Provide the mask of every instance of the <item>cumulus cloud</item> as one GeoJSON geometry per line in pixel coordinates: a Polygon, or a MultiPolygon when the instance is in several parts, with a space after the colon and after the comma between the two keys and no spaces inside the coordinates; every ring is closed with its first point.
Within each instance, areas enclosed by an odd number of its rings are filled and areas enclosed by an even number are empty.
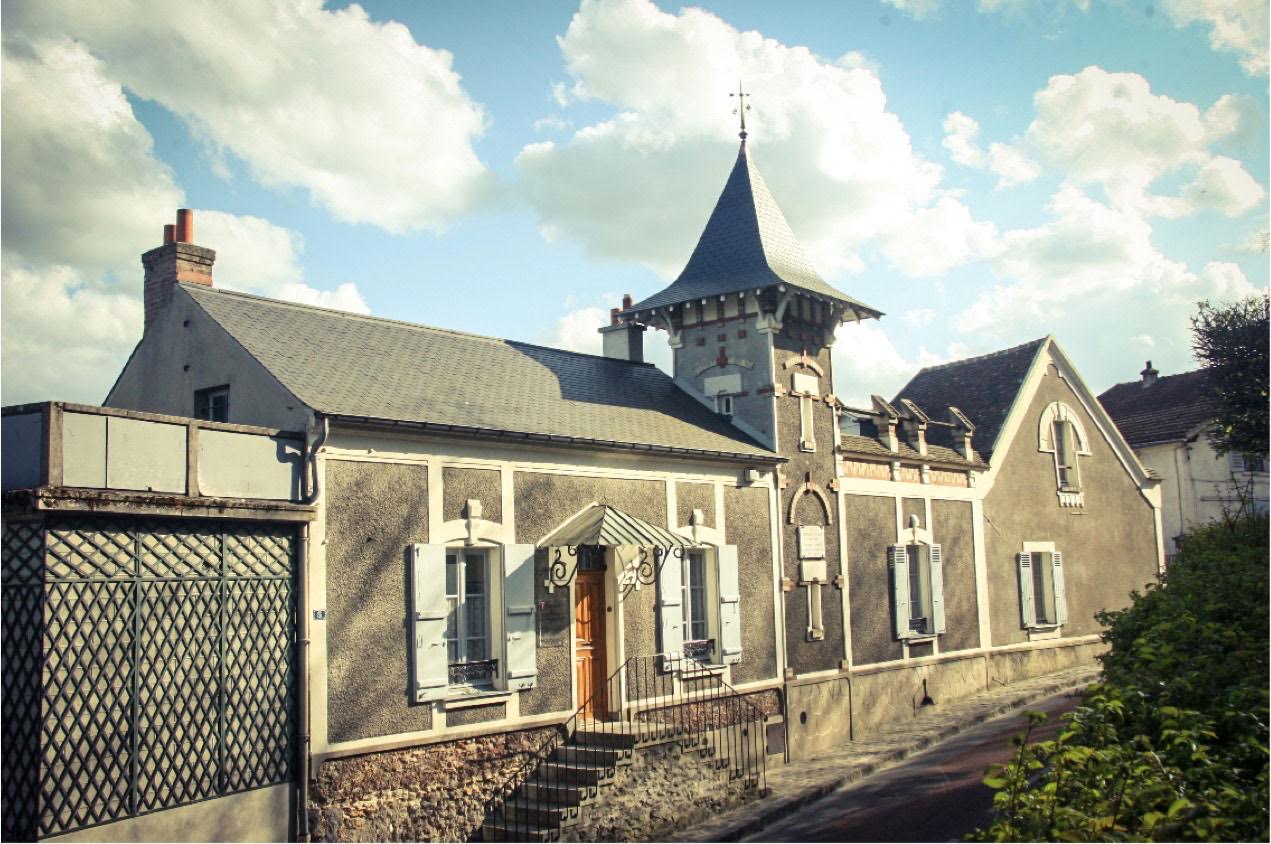
{"type": "Polygon", "coordinates": [[[1208,25],[1210,29],[1210,45],[1214,50],[1236,53],[1244,70],[1251,75],[1268,73],[1268,4],[1263,0],[1163,0],[1163,9],[1172,22],[1180,28],[1195,24],[1208,25]]]}
{"type": "Polygon", "coordinates": [[[1265,189],[1243,168],[1240,162],[1226,157],[1216,156],[1205,163],[1200,169],[1195,179],[1183,189],[1183,196],[1196,207],[1205,207],[1217,209],[1230,218],[1256,207],[1266,195],[1265,189]]]}
{"type": "Polygon", "coordinates": [[[909,310],[901,315],[901,319],[908,324],[914,327],[921,327],[929,324],[936,318],[937,313],[934,309],[928,308],[918,308],[909,310]]]}
{"type": "Polygon", "coordinates": [[[823,61],[803,47],[789,47],[755,32],[740,32],[709,12],[690,7],[677,14],[664,13],[647,0],[585,0],[560,42],[575,99],[611,105],[613,116],[578,130],[567,141],[530,144],[518,155],[517,164],[546,236],[576,239],[591,255],[638,261],[667,276],[683,267],[731,165],[735,120],[722,99],[743,77],[754,96],[747,120],[752,150],[770,187],[816,267],[831,276],[862,268],[865,247],[923,223],[923,215],[940,214],[944,223],[967,229],[946,235],[967,245],[960,260],[974,253],[986,229],[967,212],[949,213],[960,201],[940,191],[941,169],[916,153],[900,120],[887,110],[883,86],[873,70],[823,61]]]}
{"type": "MultiPolygon", "coordinates": [[[[11,35],[3,46],[3,241],[3,401],[7,403],[50,398],[100,402],[139,336],[142,322],[140,253],[160,243],[162,228],[185,198],[167,167],[154,156],[152,138],[137,119],[120,86],[84,45],[66,38],[25,40],[11,35]]],[[[201,210],[196,215],[196,240],[218,249],[217,284],[362,311],[367,309],[352,283],[328,292],[306,286],[297,260],[302,244],[297,235],[262,219],[201,210]]]]}
{"type": "Polygon", "coordinates": [[[358,4],[335,10],[324,10],[322,0],[264,3],[247,0],[195,5],[124,0],[107,4],[85,4],[68,0],[43,0],[37,3],[5,5],[5,31],[33,37],[69,36],[82,43],[105,67],[108,74],[141,97],[158,102],[184,120],[211,148],[226,150],[245,163],[256,181],[280,188],[300,187],[341,221],[372,224],[393,232],[438,228],[482,199],[492,178],[471,147],[485,127],[484,111],[464,92],[449,53],[417,44],[406,27],[395,22],[373,22],[358,4]]]}
{"type": "Polygon", "coordinates": [[[889,5],[917,20],[930,18],[940,11],[943,0],[883,0],[889,5]]]}
{"type": "Polygon", "coordinates": [[[949,197],[942,197],[932,207],[916,210],[903,231],[893,231],[882,237],[881,248],[892,264],[910,276],[938,276],[961,264],[995,254],[999,250],[996,226],[989,222],[976,222],[965,205],[949,197]]]}
{"type": "Polygon", "coordinates": [[[1003,188],[1032,181],[1040,174],[1040,167],[1017,147],[999,142],[991,143],[987,152],[976,142],[981,128],[977,121],[961,112],[953,112],[947,116],[943,124],[945,135],[942,143],[954,161],[965,166],[977,169],[987,169],[999,176],[997,188],[1003,188]]]}
{"type": "Polygon", "coordinates": [[[921,368],[942,362],[944,358],[922,346],[913,357],[907,357],[898,350],[885,327],[873,321],[846,324],[839,328],[831,351],[834,370],[836,392],[847,404],[860,407],[869,407],[871,393],[890,398],[921,368]]]}
{"type": "Polygon", "coordinates": [[[570,312],[561,317],[552,329],[541,333],[538,340],[542,344],[558,348],[598,355],[602,353],[603,344],[599,329],[609,323],[609,312],[602,307],[584,307],[570,312]]]}

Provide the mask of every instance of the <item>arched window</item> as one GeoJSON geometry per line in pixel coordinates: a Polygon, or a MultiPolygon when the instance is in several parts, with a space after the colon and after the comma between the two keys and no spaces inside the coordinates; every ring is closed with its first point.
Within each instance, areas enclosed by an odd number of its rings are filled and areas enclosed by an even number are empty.
{"type": "Polygon", "coordinates": [[[1078,415],[1070,406],[1062,402],[1051,402],[1040,415],[1038,432],[1039,451],[1053,454],[1056,477],[1056,488],[1061,506],[1080,506],[1084,504],[1078,458],[1090,455],[1088,438],[1078,415]]]}

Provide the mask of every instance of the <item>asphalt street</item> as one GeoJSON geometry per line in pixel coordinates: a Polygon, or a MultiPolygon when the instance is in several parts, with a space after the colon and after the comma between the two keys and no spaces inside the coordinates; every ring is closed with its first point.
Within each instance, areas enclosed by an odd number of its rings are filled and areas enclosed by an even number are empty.
{"type": "MultiPolygon", "coordinates": [[[[1009,738],[1025,729],[1027,721],[1020,711],[975,726],[892,767],[843,788],[797,811],[795,816],[779,820],[745,841],[872,842],[958,841],[968,832],[991,821],[992,791],[981,783],[988,765],[1007,761],[1011,752],[1009,738]]],[[[1032,733],[1036,741],[1051,738],[1060,728],[1059,715],[1080,703],[1080,694],[1063,693],[1031,703],[1026,709],[1047,712],[1051,717],[1032,733]]]]}

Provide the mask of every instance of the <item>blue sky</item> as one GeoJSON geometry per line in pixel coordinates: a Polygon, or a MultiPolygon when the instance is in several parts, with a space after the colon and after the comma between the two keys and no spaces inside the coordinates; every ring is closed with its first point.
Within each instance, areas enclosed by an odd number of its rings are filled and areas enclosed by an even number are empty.
{"type": "MultiPolygon", "coordinates": [[[[752,92],[751,148],[776,198],[822,273],[838,287],[888,314],[879,322],[841,328],[835,348],[837,393],[855,400],[896,391],[918,367],[1056,334],[1096,390],[1135,377],[1148,357],[1165,373],[1192,368],[1186,319],[1197,299],[1233,299],[1267,287],[1267,10],[1265,2],[1162,0],[1152,3],[1012,0],[770,3],[734,0],[683,6],[639,0],[515,3],[218,3],[188,7],[135,0],[100,8],[52,0],[3,6],[3,401],[101,400],[141,330],[139,253],[155,245],[178,205],[197,209],[196,241],[218,250],[217,285],[481,333],[598,352],[597,326],[624,291],[642,297],[667,284],[686,259],[732,163],[737,143],[729,93],[740,76],[752,92]]],[[[650,336],[654,360],[667,361],[660,334],[650,336]]]]}

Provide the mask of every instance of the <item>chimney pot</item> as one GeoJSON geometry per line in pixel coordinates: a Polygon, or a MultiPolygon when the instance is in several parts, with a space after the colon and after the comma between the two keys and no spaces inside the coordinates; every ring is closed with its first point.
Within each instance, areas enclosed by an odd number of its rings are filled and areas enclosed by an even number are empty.
{"type": "Polygon", "coordinates": [[[163,244],[168,245],[175,242],[175,224],[165,224],[163,230],[163,244]]]}
{"type": "Polygon", "coordinates": [[[194,235],[193,212],[189,209],[178,209],[175,236],[177,242],[192,243],[194,235]]]}
{"type": "Polygon", "coordinates": [[[1141,371],[1142,385],[1145,388],[1153,386],[1156,382],[1159,374],[1158,370],[1154,369],[1150,360],[1146,362],[1145,369],[1141,371]]]}
{"type": "Polygon", "coordinates": [[[611,321],[611,325],[618,325],[620,321],[618,316],[621,311],[617,308],[611,308],[610,311],[611,321]]]}
{"type": "Polygon", "coordinates": [[[622,310],[629,310],[632,308],[634,301],[632,295],[628,293],[629,294],[624,294],[622,301],[622,310]]]}

